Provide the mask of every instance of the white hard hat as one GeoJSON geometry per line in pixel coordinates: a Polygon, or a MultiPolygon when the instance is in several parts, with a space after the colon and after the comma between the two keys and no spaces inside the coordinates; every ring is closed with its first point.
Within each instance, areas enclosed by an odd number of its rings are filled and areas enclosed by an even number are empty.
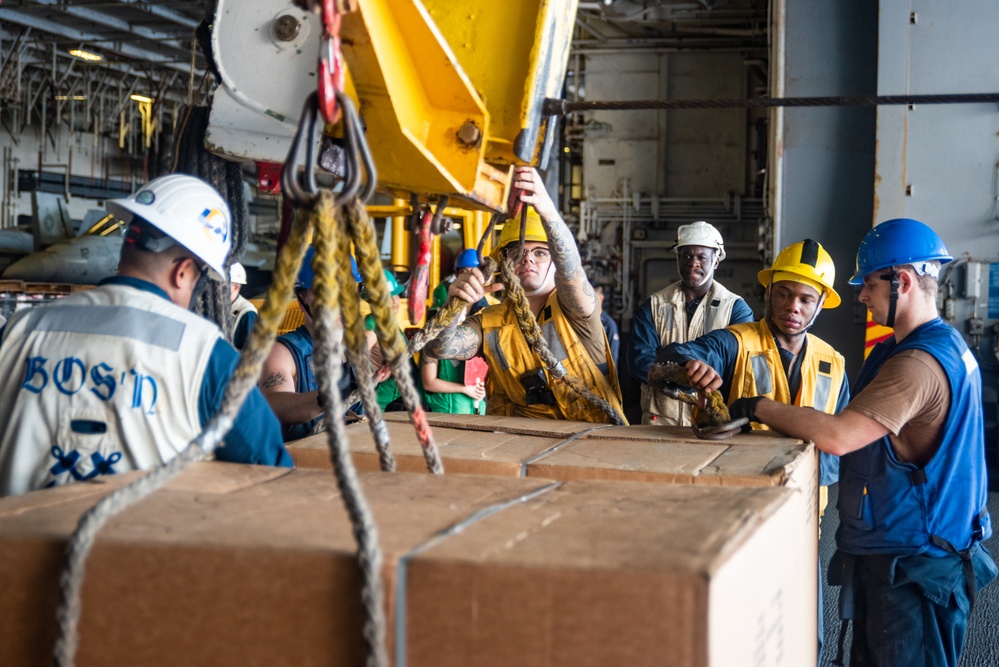
{"type": "Polygon", "coordinates": [[[143,219],[175,241],[185,247],[209,266],[209,277],[223,283],[225,259],[230,249],[231,217],[228,205],[215,189],[203,181],[193,176],[176,174],[155,178],[127,199],[111,200],[107,202],[109,210],[127,223],[135,216],[143,219]]]}
{"type": "Polygon", "coordinates": [[[725,253],[723,239],[719,231],[712,225],[704,221],[696,221],[679,227],[677,233],[677,240],[674,249],[684,246],[695,245],[717,249],[719,261],[725,260],[725,253]]]}
{"type": "Polygon", "coordinates": [[[246,271],[242,264],[238,262],[234,262],[231,266],[229,272],[231,284],[246,285],[247,283],[247,276],[246,271]]]}

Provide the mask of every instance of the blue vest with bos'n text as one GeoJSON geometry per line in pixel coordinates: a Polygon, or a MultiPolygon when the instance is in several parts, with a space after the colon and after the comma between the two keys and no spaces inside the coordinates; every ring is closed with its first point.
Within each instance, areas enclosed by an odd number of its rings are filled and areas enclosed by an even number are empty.
{"type": "Polygon", "coordinates": [[[153,468],[171,459],[202,431],[198,405],[206,367],[221,334],[215,324],[170,302],[164,295],[122,284],[104,284],[92,290],[77,292],[54,304],[19,312],[6,326],[0,354],[0,425],[0,496],[131,470],[153,468]]]}
{"type": "Polygon", "coordinates": [[[919,327],[899,343],[893,337],[875,347],[861,370],[854,389],[855,395],[868,385],[889,358],[904,350],[922,350],[932,355],[945,371],[950,386],[951,400],[938,451],[925,467],[899,461],[887,436],[841,458],[838,508],[841,521],[836,543],[843,552],[854,554],[919,554],[942,555],[953,550],[962,551],[991,535],[991,525],[986,506],[987,492],[980,371],[974,356],[956,330],[938,318],[919,327]]]}

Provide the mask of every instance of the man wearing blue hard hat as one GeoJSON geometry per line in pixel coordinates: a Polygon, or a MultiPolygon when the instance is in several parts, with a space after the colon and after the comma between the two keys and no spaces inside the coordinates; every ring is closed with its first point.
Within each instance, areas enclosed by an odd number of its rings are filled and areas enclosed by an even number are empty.
{"type": "MultiPolygon", "coordinates": [[[[310,246],[303,261],[295,286],[295,295],[304,317],[304,323],[296,329],[278,337],[262,369],[259,386],[282,425],[282,434],[285,442],[300,439],[311,435],[325,413],[319,402],[318,382],[313,369],[313,360],[315,323],[312,312],[314,301],[313,281],[315,276],[313,268],[314,248],[310,246]]],[[[344,363],[339,386],[342,397],[346,397],[356,386],[354,374],[348,363],[344,363]]],[[[361,283],[361,276],[351,256],[352,272],[357,283],[361,283]]],[[[356,407],[348,407],[348,417],[356,407]]]]}
{"type": "Polygon", "coordinates": [[[733,418],[744,416],[794,437],[813,441],[820,450],[841,456],[840,471],[838,550],[830,566],[829,580],[841,586],[840,609],[842,618],[853,622],[852,665],[957,665],[963,647],[969,613],[977,592],[997,576],[996,565],[979,543],[993,532],[986,506],[987,492],[980,371],[974,355],[958,332],[938,316],[936,301],[940,265],[953,260],[939,236],[924,223],[904,218],[885,221],[866,234],[857,253],[857,270],[849,283],[862,287],[858,296],[876,323],[894,328],[894,335],[873,348],[852,390],[853,398],[842,412],[832,415],[758,398],[740,399],[730,407],[733,418]]]}
{"type": "MultiPolygon", "coordinates": [[[[470,272],[474,269],[479,267],[480,263],[477,250],[473,248],[466,248],[459,253],[455,261],[453,275],[441,281],[433,292],[433,308],[438,309],[446,305],[448,298],[448,289],[456,277],[470,272]]],[[[487,306],[499,303],[497,299],[488,295],[484,296],[467,309],[467,315],[473,315],[487,306]]]]}

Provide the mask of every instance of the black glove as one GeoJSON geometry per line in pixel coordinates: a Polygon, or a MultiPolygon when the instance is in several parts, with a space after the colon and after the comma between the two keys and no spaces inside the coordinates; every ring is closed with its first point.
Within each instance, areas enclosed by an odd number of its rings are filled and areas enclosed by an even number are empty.
{"type": "Polygon", "coordinates": [[[757,421],[755,414],[756,408],[758,404],[764,397],[762,395],[750,398],[740,398],[733,402],[729,407],[729,411],[730,417],[733,421],[741,418],[745,418],[752,422],[757,421]]]}

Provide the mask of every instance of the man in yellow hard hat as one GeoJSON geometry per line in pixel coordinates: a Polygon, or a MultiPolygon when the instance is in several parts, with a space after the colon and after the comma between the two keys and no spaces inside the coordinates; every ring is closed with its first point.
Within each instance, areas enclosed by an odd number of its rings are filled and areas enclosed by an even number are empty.
{"type": "MultiPolygon", "coordinates": [[[[692,387],[708,390],[718,389],[729,405],[739,398],[765,396],[786,404],[810,407],[831,414],[838,412],[850,401],[843,356],[822,340],[807,332],[823,308],[836,308],[841,300],[834,288],[835,267],[830,256],[818,242],[807,239],[783,249],[771,267],[759,272],[758,279],[766,289],[766,312],[761,320],[716,330],[687,343],[673,343],[658,350],[657,361],[685,365],[692,387]]],[[[838,458],[822,454],[822,485],[835,482],[838,471],[838,458]]],[[[756,423],[755,428],[766,428],[756,423]]]]}
{"type": "Polygon", "coordinates": [[[754,321],[753,312],[743,298],[730,291],[714,278],[715,269],[726,256],[722,235],[714,226],[702,220],[679,226],[675,247],[679,280],[654,293],[637,308],[632,325],[627,352],[628,367],[635,380],[641,383],[642,424],[691,426],[692,406],[656,390],[648,384],[648,375],[660,348],[671,343],[684,343],[708,332],[735,324],[754,321]]]}
{"type": "MultiPolygon", "coordinates": [[[[687,343],[668,345],[659,351],[656,362],[684,364],[693,387],[704,390],[719,390],[729,406],[741,398],[765,397],[787,404],[812,408],[832,415],[843,410],[850,400],[844,357],[823,340],[807,332],[823,308],[835,308],[842,302],[834,288],[835,266],[829,253],[815,240],[807,239],[783,249],[770,268],[760,271],[757,278],[766,289],[766,310],[763,319],[714,331],[687,343]]],[[[820,515],[827,502],[827,486],[838,481],[839,458],[820,451],[820,515]]],[[[821,584],[819,590],[819,651],[823,644],[821,584]]],[[[753,424],[753,428],[767,428],[759,424],[753,424]]]]}
{"type": "MultiPolygon", "coordinates": [[[[575,240],[546,191],[539,175],[533,168],[517,168],[513,186],[521,190],[521,201],[534,209],[528,211],[523,247],[520,243],[520,226],[516,219],[508,222],[501,233],[494,256],[511,260],[532,312],[554,356],[568,373],[580,379],[589,390],[621,415],[621,394],[615,369],[592,287],[584,271],[575,240]]],[[[437,358],[465,360],[480,354],[486,358],[490,369],[487,379],[487,414],[536,417],[610,423],[610,417],[560,381],[556,382],[553,374],[529,344],[519,326],[513,301],[509,299],[483,310],[429,344],[423,351],[437,358]]],[[[500,284],[487,284],[488,278],[478,268],[457,277],[447,292],[473,305],[486,294],[501,290],[500,284]]]]}

